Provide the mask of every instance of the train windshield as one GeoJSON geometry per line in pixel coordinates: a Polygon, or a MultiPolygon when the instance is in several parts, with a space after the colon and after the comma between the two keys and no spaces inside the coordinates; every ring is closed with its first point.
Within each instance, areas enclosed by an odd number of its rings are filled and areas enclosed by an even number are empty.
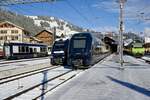
{"type": "Polygon", "coordinates": [[[59,43],[55,43],[53,47],[53,51],[63,51],[65,47],[65,46],[64,42],[57,42],[59,43]]]}
{"type": "Polygon", "coordinates": [[[136,43],[132,46],[135,48],[143,47],[142,43],[136,43]]]}
{"type": "Polygon", "coordinates": [[[73,43],[73,48],[86,48],[86,40],[74,40],[73,43]]]}

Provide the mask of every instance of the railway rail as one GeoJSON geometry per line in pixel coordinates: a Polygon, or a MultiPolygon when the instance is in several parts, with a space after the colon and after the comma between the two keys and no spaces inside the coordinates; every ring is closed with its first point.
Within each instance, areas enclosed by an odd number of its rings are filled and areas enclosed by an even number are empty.
{"type": "MultiPolygon", "coordinates": [[[[58,80],[60,80],[60,82],[51,87],[49,87],[48,89],[44,90],[44,92],[39,95],[33,98],[33,100],[37,100],[41,98],[44,98],[44,95],[47,94],[48,92],[52,91],[57,88],[61,85],[69,81],[71,79],[80,73],[80,72],[77,72],[73,74],[68,76],[68,77],[63,79],[63,78],[61,79],[61,77],[65,76],[66,74],[60,77],[57,78],[56,82],[58,80]],[[60,78],[60,79],[57,79],[60,78]]],[[[71,73],[67,73],[67,75],[71,73]]],[[[55,81],[55,80],[54,81],[55,81]]],[[[50,84],[50,83],[49,84],[50,84]]]]}
{"type": "MultiPolygon", "coordinates": [[[[49,66],[41,67],[35,70],[33,70],[34,68],[27,71],[27,69],[24,73],[20,73],[2,78],[0,80],[0,91],[2,91],[2,93],[0,93],[0,99],[7,100],[13,99],[14,100],[21,100],[25,99],[32,100],[38,100],[42,98],[44,98],[45,94],[49,93],[54,90],[58,87],[64,83],[68,81],[74,77],[81,72],[85,71],[83,70],[78,70],[66,69],[62,66],[51,66],[51,65],[49,66]],[[43,73],[47,73],[46,76],[44,76],[45,74],[43,73]],[[44,81],[42,80],[47,79],[44,81]],[[6,89],[3,89],[4,88],[6,89]]],[[[36,67],[35,64],[34,67],[36,67]]],[[[45,65],[40,65],[43,66],[45,65]]],[[[102,59],[101,61],[103,61],[102,59]]]]}
{"type": "Polygon", "coordinates": [[[30,61],[34,60],[47,59],[49,57],[41,57],[39,58],[35,58],[29,59],[25,59],[13,60],[3,60],[5,59],[1,60],[0,61],[0,65],[3,64],[15,63],[19,62],[30,61]]]}
{"type": "Polygon", "coordinates": [[[70,76],[70,77],[65,80],[60,80],[61,82],[49,88],[48,87],[47,85],[47,88],[47,89],[42,89],[43,85],[49,84],[51,82],[55,80],[59,80],[59,78],[66,75],[67,74],[71,73],[73,71],[71,70],[68,71],[64,73],[62,73],[50,79],[49,79],[44,83],[42,83],[42,82],[24,91],[22,91],[22,93],[17,94],[6,99],[13,99],[14,97],[14,100],[19,99],[17,100],[27,97],[31,97],[27,99],[34,100],[36,100],[42,98],[44,95],[45,94],[50,91],[56,88],[65,82],[66,82],[70,79],[74,77],[76,74],[75,73],[70,76]],[[38,94],[35,94],[36,93],[38,94]],[[33,94],[35,95],[32,95],[33,94]]]}
{"type": "Polygon", "coordinates": [[[2,84],[16,80],[29,76],[40,73],[47,70],[51,70],[59,67],[57,66],[55,66],[51,67],[53,66],[49,66],[44,68],[43,68],[31,71],[19,74],[13,75],[8,77],[2,78],[0,80],[0,86],[2,84]]]}
{"type": "MultiPolygon", "coordinates": [[[[25,85],[20,88],[16,89],[13,90],[11,88],[10,91],[6,91],[10,93],[7,94],[9,95],[5,94],[6,92],[4,94],[2,93],[1,97],[0,95],[1,99],[8,100],[15,98],[15,99],[19,97],[20,98],[19,96],[32,91],[33,90],[34,92],[34,89],[42,87],[44,84],[48,84],[47,83],[57,79],[58,78],[62,77],[63,76],[72,72],[74,70],[69,69],[65,69],[61,67],[63,66],[55,66],[54,68],[50,68],[48,69],[42,70],[38,72],[33,73],[24,75],[18,77],[16,76],[15,78],[11,78],[9,81],[8,79],[4,81],[1,80],[0,84],[1,88],[3,85],[3,87],[8,86],[7,88],[9,88],[9,86],[7,85],[14,83],[18,81],[21,81],[26,83],[25,80],[28,81],[30,78],[30,82],[32,83],[28,84],[30,85],[24,84],[25,85]],[[32,82],[31,81],[35,78],[33,77],[40,76],[38,75],[43,76],[44,72],[48,72],[46,73],[49,74],[46,81],[42,82],[44,81],[40,81],[43,80],[43,77],[42,78],[40,77],[37,77],[38,81],[37,80],[33,80],[38,82],[32,82]],[[16,91],[15,93],[12,91],[16,91]]],[[[53,89],[57,87],[58,86],[68,80],[75,76],[76,73],[73,73],[68,79],[60,83],[53,87],[53,89]]],[[[34,98],[38,99],[37,98],[41,97],[41,95],[42,95],[51,90],[53,90],[51,89],[49,90],[48,88],[48,90],[43,92],[37,95],[32,97],[32,99],[34,98]]],[[[41,91],[41,89],[38,90],[41,91]]],[[[13,87],[15,87],[14,85],[13,87]]]]}
{"type": "Polygon", "coordinates": [[[0,80],[9,78],[17,75],[26,74],[26,73],[35,71],[46,68],[51,67],[51,66],[48,61],[47,63],[43,62],[45,63],[39,63],[31,65],[26,64],[28,65],[22,65],[21,63],[21,66],[9,66],[7,69],[6,65],[4,68],[1,68],[0,73],[0,80]]]}

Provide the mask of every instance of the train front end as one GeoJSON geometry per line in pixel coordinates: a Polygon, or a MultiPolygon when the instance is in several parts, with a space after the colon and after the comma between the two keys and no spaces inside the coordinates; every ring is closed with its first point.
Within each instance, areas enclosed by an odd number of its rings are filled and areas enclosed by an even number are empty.
{"type": "Polygon", "coordinates": [[[66,65],[67,61],[67,52],[68,44],[69,40],[59,40],[55,41],[55,43],[53,45],[51,55],[51,64],[54,65],[66,65]]]}
{"type": "Polygon", "coordinates": [[[134,43],[132,49],[132,55],[136,57],[140,57],[144,56],[145,52],[145,48],[144,48],[142,43],[134,43]]]}
{"type": "Polygon", "coordinates": [[[85,68],[89,66],[91,62],[91,51],[92,39],[92,35],[91,37],[90,33],[77,33],[79,34],[74,34],[71,39],[70,41],[69,48],[68,61],[69,65],[70,65],[74,68],[85,68]]]}

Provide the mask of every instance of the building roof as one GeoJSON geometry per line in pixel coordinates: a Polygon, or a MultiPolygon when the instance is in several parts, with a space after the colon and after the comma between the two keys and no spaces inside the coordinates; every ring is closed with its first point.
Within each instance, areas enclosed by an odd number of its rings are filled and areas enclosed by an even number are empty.
{"type": "Polygon", "coordinates": [[[35,37],[30,36],[30,38],[36,41],[41,42],[43,41],[39,39],[38,39],[35,37]]]}
{"type": "Polygon", "coordinates": [[[42,30],[42,31],[36,34],[35,36],[37,36],[43,32],[45,31],[50,34],[53,34],[53,32],[46,30],[42,30]]]}
{"type": "Polygon", "coordinates": [[[8,21],[3,21],[5,22],[0,22],[0,25],[2,25],[6,23],[10,24],[20,29],[24,30],[25,29],[13,23],[8,21]]]}

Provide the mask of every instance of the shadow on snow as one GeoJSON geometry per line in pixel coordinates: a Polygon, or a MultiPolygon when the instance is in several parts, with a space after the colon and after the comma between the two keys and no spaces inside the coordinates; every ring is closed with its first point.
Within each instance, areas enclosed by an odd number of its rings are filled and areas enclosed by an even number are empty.
{"type": "Polygon", "coordinates": [[[110,80],[115,82],[121,85],[129,88],[135,91],[145,95],[149,97],[150,97],[150,90],[144,88],[131,83],[125,82],[114,78],[110,76],[108,76],[106,77],[110,79],[110,80]]]}

